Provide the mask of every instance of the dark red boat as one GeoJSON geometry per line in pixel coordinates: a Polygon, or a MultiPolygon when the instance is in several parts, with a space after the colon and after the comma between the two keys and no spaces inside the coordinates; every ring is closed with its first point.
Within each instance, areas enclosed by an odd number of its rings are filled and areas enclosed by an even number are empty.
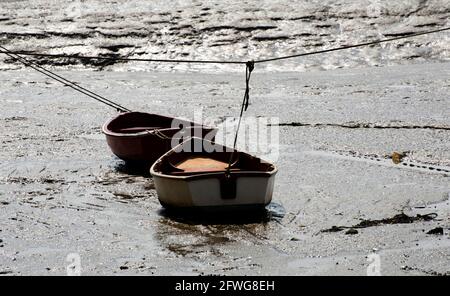
{"type": "Polygon", "coordinates": [[[120,114],[107,122],[103,125],[102,130],[106,136],[107,142],[113,153],[120,158],[126,161],[138,162],[144,165],[151,165],[161,156],[172,148],[172,140],[180,143],[189,137],[194,136],[204,138],[208,140],[213,140],[218,129],[176,118],[159,115],[140,112],[126,112],[120,114]]]}

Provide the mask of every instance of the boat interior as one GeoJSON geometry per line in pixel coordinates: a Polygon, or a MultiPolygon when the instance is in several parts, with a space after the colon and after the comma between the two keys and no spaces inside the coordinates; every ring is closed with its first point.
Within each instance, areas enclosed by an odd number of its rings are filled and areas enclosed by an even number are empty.
{"type": "MultiPolygon", "coordinates": [[[[227,170],[230,157],[233,157],[230,168],[230,172],[270,172],[275,169],[274,165],[243,152],[236,151],[233,153],[230,151],[219,151],[208,152],[203,150],[200,152],[187,152],[183,151],[179,152],[172,151],[160,160],[162,161],[156,164],[155,165],[154,170],[165,174],[177,176],[188,176],[200,174],[224,172],[227,170]]],[[[187,142],[183,143],[184,147],[188,144],[192,139],[187,142]]],[[[225,147],[218,145],[223,150],[225,147]]],[[[201,139],[196,139],[196,141],[201,141],[201,139]]]]}

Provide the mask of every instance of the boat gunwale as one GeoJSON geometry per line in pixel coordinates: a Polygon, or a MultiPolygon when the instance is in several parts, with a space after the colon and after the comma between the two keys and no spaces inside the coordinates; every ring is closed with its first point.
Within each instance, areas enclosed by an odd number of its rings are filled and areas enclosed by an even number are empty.
{"type": "MultiPolygon", "coordinates": [[[[180,118],[167,116],[158,114],[134,111],[130,112],[125,112],[121,113],[110,119],[102,125],[102,131],[106,136],[127,138],[128,137],[138,137],[155,136],[154,130],[156,130],[161,132],[175,130],[180,129],[175,127],[161,128],[134,133],[123,133],[115,132],[108,128],[108,127],[113,121],[118,119],[121,116],[132,113],[139,113],[143,114],[156,116],[161,118],[170,119],[174,120],[175,119],[186,122],[192,125],[186,129],[191,129],[200,128],[203,130],[209,130],[210,133],[214,131],[217,133],[218,129],[214,127],[208,126],[187,120],[180,118]]],[[[174,137],[170,137],[171,139],[174,137]]]]}
{"type": "MultiPolygon", "coordinates": [[[[155,170],[155,166],[160,163],[163,158],[177,152],[173,151],[179,147],[190,141],[196,140],[207,141],[212,143],[216,145],[219,145],[227,149],[231,149],[236,152],[240,154],[244,154],[250,157],[255,157],[245,152],[241,151],[207,140],[196,137],[192,137],[179,144],[164,154],[156,161],[153,164],[150,168],[150,174],[154,177],[165,178],[179,180],[190,180],[210,178],[215,178],[218,176],[224,176],[225,171],[202,172],[190,175],[182,176],[178,175],[172,175],[156,171],[155,170]]],[[[253,170],[239,171],[231,171],[229,175],[239,177],[250,176],[265,177],[269,178],[277,173],[278,169],[276,165],[257,157],[258,159],[271,165],[273,169],[269,171],[257,171],[253,170]]]]}

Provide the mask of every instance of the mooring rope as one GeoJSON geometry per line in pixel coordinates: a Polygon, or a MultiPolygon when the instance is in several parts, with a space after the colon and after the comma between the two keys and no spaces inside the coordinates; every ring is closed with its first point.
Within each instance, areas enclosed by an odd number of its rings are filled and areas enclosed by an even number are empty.
{"type": "Polygon", "coordinates": [[[236,148],[239,130],[244,111],[246,111],[248,107],[249,103],[249,94],[250,88],[249,84],[251,76],[251,74],[254,69],[254,62],[249,60],[246,64],[246,84],[244,96],[241,106],[241,108],[234,140],[233,146],[233,150],[231,153],[226,172],[226,175],[229,176],[231,168],[232,161],[236,148]]]}
{"type": "MultiPolygon", "coordinates": [[[[140,58],[113,57],[91,56],[72,55],[62,54],[52,54],[38,53],[23,51],[10,51],[10,53],[41,57],[81,59],[90,60],[94,59],[98,60],[127,61],[152,62],[171,63],[190,63],[213,64],[246,64],[248,61],[224,60],[205,60],[183,59],[162,59],[140,58]]],[[[254,60],[254,64],[261,63],[270,62],[287,59],[325,53],[342,50],[367,46],[404,39],[446,31],[450,30],[450,27],[445,27],[443,28],[426,31],[390,38],[370,41],[362,43],[332,48],[328,49],[290,55],[256,60],[254,60]]]]}
{"type": "Polygon", "coordinates": [[[255,60],[255,63],[261,63],[270,62],[287,59],[312,55],[325,53],[353,48],[363,47],[382,43],[395,41],[397,40],[411,38],[418,36],[430,34],[450,30],[450,27],[444,28],[405,35],[396,37],[366,42],[352,45],[348,45],[329,49],[315,51],[311,52],[301,53],[285,56],[270,58],[265,59],[255,60]]]}
{"type": "Polygon", "coordinates": [[[250,76],[256,63],[262,63],[271,62],[288,59],[343,50],[347,49],[367,46],[404,39],[450,30],[450,26],[438,29],[384,39],[371,41],[357,44],[344,46],[321,50],[284,56],[262,59],[251,61],[201,60],[173,59],[154,59],[136,58],[114,57],[88,56],[57,54],[47,54],[19,51],[11,51],[2,46],[0,48],[4,50],[1,52],[47,76],[60,82],[84,94],[120,111],[130,111],[130,110],[116,103],[75,84],[72,82],[20,56],[24,55],[42,57],[61,58],[109,60],[122,61],[156,62],[173,63],[191,63],[214,64],[246,64],[246,86],[237,128],[233,146],[233,151],[230,158],[227,170],[227,174],[229,174],[232,160],[236,146],[238,135],[243,112],[247,110],[249,103],[249,86],[250,76]]]}
{"type": "Polygon", "coordinates": [[[4,47],[0,45],[0,49],[2,49],[1,53],[3,53],[25,65],[69,87],[90,97],[122,112],[129,112],[132,111],[110,100],[87,89],[47,69],[21,56],[10,51],[4,47]]]}
{"type": "Polygon", "coordinates": [[[211,64],[244,64],[247,62],[241,61],[236,61],[214,60],[199,60],[177,59],[155,59],[137,58],[115,57],[90,56],[73,55],[61,54],[52,54],[36,53],[24,51],[14,51],[14,53],[24,55],[35,56],[39,57],[60,58],[76,59],[87,60],[100,60],[123,61],[127,61],[150,62],[173,63],[188,63],[211,64]]]}

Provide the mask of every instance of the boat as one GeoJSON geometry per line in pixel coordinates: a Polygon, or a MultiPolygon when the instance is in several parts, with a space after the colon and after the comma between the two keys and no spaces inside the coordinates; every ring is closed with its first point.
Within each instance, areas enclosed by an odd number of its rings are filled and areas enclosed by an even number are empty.
{"type": "Polygon", "coordinates": [[[193,137],[175,147],[158,159],[149,170],[153,178],[159,201],[164,208],[179,210],[191,209],[212,210],[225,210],[232,209],[257,210],[262,209],[271,202],[275,177],[277,170],[275,165],[247,153],[232,149],[201,138],[193,137]]]}
{"type": "Polygon", "coordinates": [[[155,161],[162,155],[171,149],[173,139],[177,144],[194,135],[203,138],[214,139],[217,129],[181,119],[155,114],[140,112],[125,112],[118,115],[105,123],[102,128],[102,131],[106,136],[107,143],[114,154],[121,159],[130,162],[149,167],[155,161]]]}

